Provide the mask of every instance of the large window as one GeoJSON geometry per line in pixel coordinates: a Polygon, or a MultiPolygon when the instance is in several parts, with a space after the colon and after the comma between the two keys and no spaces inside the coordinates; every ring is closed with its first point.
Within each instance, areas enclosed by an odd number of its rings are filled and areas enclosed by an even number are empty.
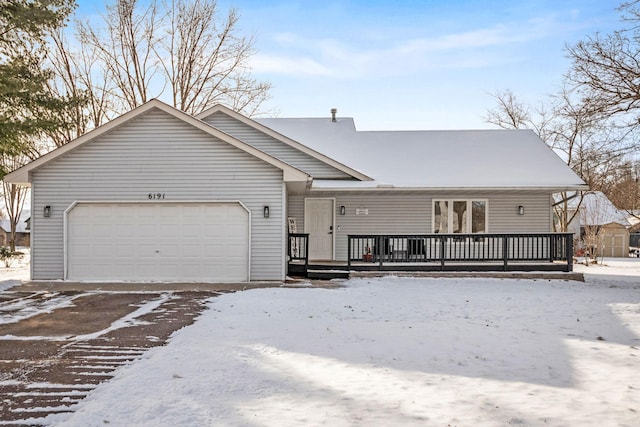
{"type": "Polygon", "coordinates": [[[433,200],[433,233],[482,233],[486,232],[487,214],[487,200],[433,200]]]}

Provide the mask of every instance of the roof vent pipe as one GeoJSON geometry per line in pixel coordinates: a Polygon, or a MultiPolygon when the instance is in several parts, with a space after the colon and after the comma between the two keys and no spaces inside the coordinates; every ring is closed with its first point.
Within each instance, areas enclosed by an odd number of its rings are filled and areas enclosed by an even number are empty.
{"type": "Polygon", "coordinates": [[[331,120],[332,122],[336,122],[337,121],[336,118],[337,110],[336,108],[332,108],[331,111],[331,120]]]}

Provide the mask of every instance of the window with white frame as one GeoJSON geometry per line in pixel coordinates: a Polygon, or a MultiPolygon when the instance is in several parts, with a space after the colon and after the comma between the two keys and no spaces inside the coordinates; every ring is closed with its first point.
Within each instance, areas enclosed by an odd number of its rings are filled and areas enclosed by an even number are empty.
{"type": "Polygon", "coordinates": [[[487,229],[487,200],[460,200],[450,199],[448,200],[433,200],[433,233],[484,233],[487,229]]]}

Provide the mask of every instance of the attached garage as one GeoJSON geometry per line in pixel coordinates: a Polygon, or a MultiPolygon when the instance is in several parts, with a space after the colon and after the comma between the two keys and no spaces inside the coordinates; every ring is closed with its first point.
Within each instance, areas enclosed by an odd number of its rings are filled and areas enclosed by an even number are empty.
{"type": "Polygon", "coordinates": [[[283,281],[286,276],[286,196],[288,191],[303,191],[311,182],[311,175],[270,154],[158,100],[152,100],[58,148],[5,176],[7,182],[31,187],[31,280],[42,280],[153,282],[214,282],[283,281]]]}
{"type": "Polygon", "coordinates": [[[66,270],[65,275],[66,280],[89,281],[125,280],[130,281],[207,282],[243,282],[249,280],[250,228],[250,217],[248,209],[238,202],[80,202],[72,205],[65,213],[66,270]]]}

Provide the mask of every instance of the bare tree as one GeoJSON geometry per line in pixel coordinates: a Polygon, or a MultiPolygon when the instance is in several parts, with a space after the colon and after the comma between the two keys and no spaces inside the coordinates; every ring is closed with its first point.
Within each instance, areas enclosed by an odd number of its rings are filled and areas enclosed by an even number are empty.
{"type": "MultiPolygon", "coordinates": [[[[5,204],[5,208],[10,224],[10,234],[9,245],[11,253],[15,252],[16,248],[16,235],[17,225],[20,219],[29,190],[25,187],[8,183],[3,180],[3,196],[5,204]]],[[[15,156],[4,154],[2,157],[2,165],[8,170],[14,170],[30,161],[26,156],[19,155],[15,156]]]]}
{"type": "Polygon", "coordinates": [[[637,134],[640,130],[640,0],[623,2],[618,9],[621,16],[622,28],[609,34],[596,34],[588,37],[574,45],[567,47],[567,53],[573,64],[567,74],[567,79],[580,93],[584,101],[592,110],[616,119],[616,124],[609,128],[620,133],[626,132],[626,146],[622,146],[615,161],[610,162],[610,168],[599,175],[606,177],[603,181],[602,189],[616,204],[632,213],[640,206],[640,199],[637,186],[638,170],[633,177],[629,164],[638,162],[637,154],[640,146],[637,134]]]}
{"type": "Polygon", "coordinates": [[[114,4],[107,5],[107,13],[102,18],[102,25],[92,22],[78,23],[79,42],[92,47],[96,53],[98,64],[105,79],[111,81],[110,95],[118,101],[122,110],[132,109],[154,97],[152,80],[158,68],[152,46],[159,41],[155,30],[159,20],[157,1],[143,2],[136,0],[117,0],[114,4]]]}
{"type": "Polygon", "coordinates": [[[85,56],[74,55],[81,61],[75,64],[76,73],[85,77],[82,83],[95,99],[96,91],[100,98],[91,103],[95,115],[88,123],[101,124],[102,120],[114,113],[118,114],[135,107],[152,98],[164,98],[177,108],[189,113],[198,113],[217,103],[223,103],[237,111],[250,115],[258,113],[263,103],[269,96],[270,84],[255,80],[251,75],[249,61],[254,52],[252,38],[241,36],[238,29],[239,13],[232,8],[225,17],[220,15],[215,1],[205,0],[116,0],[107,10],[100,23],[89,21],[78,24],[78,36],[85,56]],[[90,70],[86,68],[87,60],[96,65],[90,70]],[[100,86],[94,84],[98,74],[100,86]]]}
{"type": "Polygon", "coordinates": [[[492,123],[499,127],[506,129],[514,129],[529,128],[536,125],[532,122],[529,107],[519,101],[511,90],[507,90],[497,91],[491,95],[495,100],[497,104],[495,108],[488,110],[483,119],[488,123],[492,123]]]}
{"type": "Polygon", "coordinates": [[[240,14],[234,9],[230,9],[225,19],[219,19],[216,1],[196,0],[172,0],[168,3],[164,3],[168,16],[166,24],[161,27],[162,32],[161,41],[155,51],[171,89],[174,106],[189,113],[200,112],[219,102],[225,103],[235,110],[252,115],[267,97],[271,85],[256,81],[251,77],[248,61],[254,53],[253,39],[239,36],[237,28],[240,14]]]}
{"type": "MultiPolygon", "coordinates": [[[[631,130],[626,127],[617,126],[610,116],[594,108],[592,104],[583,99],[579,90],[565,86],[557,93],[542,102],[538,108],[533,109],[519,102],[511,91],[498,92],[493,95],[497,102],[497,107],[489,111],[485,117],[486,121],[503,128],[531,128],[552,148],[561,155],[566,162],[587,184],[591,190],[608,192],[612,187],[612,179],[618,169],[635,150],[636,142],[630,135],[631,130]]],[[[554,212],[558,220],[553,227],[558,231],[565,231],[577,212],[569,207],[576,203],[567,201],[581,195],[564,192],[557,195],[560,201],[554,204],[554,212]]],[[[582,202],[578,199],[578,206],[582,202]]]]}
{"type": "Polygon", "coordinates": [[[584,202],[580,210],[580,216],[582,248],[584,251],[585,262],[588,266],[590,262],[599,263],[604,256],[608,244],[611,243],[610,239],[605,239],[607,232],[607,228],[614,224],[621,224],[625,221],[617,209],[608,199],[604,193],[600,192],[586,192],[584,202]]]}
{"type": "MultiPolygon", "coordinates": [[[[492,95],[496,100],[497,106],[493,109],[489,110],[484,119],[488,122],[505,129],[532,129],[551,147],[564,153],[567,164],[572,167],[573,160],[574,146],[582,129],[571,128],[579,123],[561,118],[563,113],[563,108],[556,99],[550,99],[548,107],[541,103],[538,108],[532,109],[518,100],[511,90],[499,91],[492,95]],[[550,108],[553,113],[548,113],[550,108]]],[[[578,210],[569,209],[570,200],[578,196],[574,193],[564,192],[558,195],[559,201],[553,204],[553,208],[556,219],[553,223],[554,230],[566,232],[570,223],[578,214],[578,210]]],[[[569,106],[564,106],[565,114],[569,106]]],[[[579,197],[578,207],[581,201],[579,197]]]]}
{"type": "MultiPolygon", "coordinates": [[[[52,95],[60,97],[71,97],[82,100],[66,111],[62,112],[61,118],[71,125],[60,131],[46,133],[55,147],[59,147],[84,134],[89,130],[102,124],[110,119],[114,114],[115,107],[111,98],[112,88],[104,73],[96,73],[94,64],[99,60],[99,55],[95,48],[89,44],[80,43],[76,49],[72,49],[66,33],[60,30],[53,33],[51,37],[52,47],[49,53],[49,61],[56,77],[49,82],[49,89],[52,95]]],[[[46,146],[42,150],[47,151],[46,146]]]]}
{"type": "Polygon", "coordinates": [[[597,218],[589,219],[588,216],[597,216],[597,209],[586,213],[582,212],[583,219],[585,222],[581,229],[585,263],[587,266],[592,262],[596,264],[598,263],[604,252],[604,237],[602,231],[602,225],[597,223],[597,218]]]}
{"type": "Polygon", "coordinates": [[[634,162],[628,161],[622,165],[613,173],[608,194],[609,199],[620,209],[626,211],[629,216],[640,219],[640,160],[634,162]]]}
{"type": "Polygon", "coordinates": [[[623,3],[618,9],[622,16],[622,20],[628,24],[629,28],[619,30],[612,33],[603,35],[597,34],[590,36],[574,45],[567,47],[568,56],[572,61],[572,65],[567,75],[568,80],[582,91],[585,101],[598,111],[611,115],[615,115],[627,125],[634,128],[640,125],[639,117],[640,109],[640,44],[640,19],[639,0],[623,3]]]}

